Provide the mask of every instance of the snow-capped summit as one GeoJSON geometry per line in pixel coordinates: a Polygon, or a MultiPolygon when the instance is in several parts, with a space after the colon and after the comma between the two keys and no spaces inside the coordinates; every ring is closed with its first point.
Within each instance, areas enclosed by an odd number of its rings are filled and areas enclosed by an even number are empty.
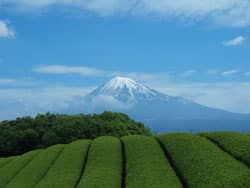
{"type": "MultiPolygon", "coordinates": [[[[237,114],[207,107],[181,97],[171,96],[161,93],[129,78],[123,77],[115,77],[96,89],[85,98],[84,103],[86,113],[97,113],[105,111],[113,111],[125,113],[135,119],[152,126],[153,130],[157,130],[161,131],[172,130],[178,131],[182,130],[189,131],[193,129],[206,130],[206,125],[213,126],[218,129],[223,126],[229,126],[230,124],[234,126],[240,124],[244,127],[245,125],[242,121],[250,122],[250,116],[247,115],[237,114]]],[[[79,100],[76,102],[80,104],[79,100]]]]}
{"type": "Polygon", "coordinates": [[[150,90],[146,87],[141,84],[135,82],[134,80],[130,79],[131,78],[116,76],[118,77],[116,77],[112,79],[103,86],[102,91],[105,93],[110,91],[111,90],[123,89],[124,88],[128,89],[130,94],[133,95],[133,91],[137,91],[150,92],[150,90]]]}
{"type": "Polygon", "coordinates": [[[163,97],[163,95],[155,91],[146,86],[131,79],[126,77],[121,77],[119,76],[112,79],[92,92],[90,96],[94,97],[99,96],[109,96],[113,97],[118,100],[123,102],[130,101],[140,100],[142,99],[146,100],[151,100],[155,98],[163,97]]]}

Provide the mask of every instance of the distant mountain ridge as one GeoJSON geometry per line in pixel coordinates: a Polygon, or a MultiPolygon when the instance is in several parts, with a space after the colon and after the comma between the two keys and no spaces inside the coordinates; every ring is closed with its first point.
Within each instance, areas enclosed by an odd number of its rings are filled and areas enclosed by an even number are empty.
{"type": "MultiPolygon", "coordinates": [[[[241,125],[243,126],[243,130],[250,129],[250,115],[244,114],[239,114],[217,109],[207,107],[181,97],[175,97],[164,94],[150,88],[129,78],[123,77],[116,77],[102,85],[85,97],[87,109],[84,110],[89,113],[97,113],[108,110],[126,113],[132,117],[149,125],[153,130],[162,131],[168,131],[169,126],[167,122],[171,122],[171,130],[190,130],[197,129],[197,127],[193,128],[191,124],[186,122],[191,122],[196,121],[201,123],[201,127],[211,121],[211,128],[217,130],[228,125],[229,130],[237,130],[242,128],[241,125]],[[233,121],[240,122],[237,126],[235,122],[231,125],[233,121]],[[174,122],[178,122],[176,127],[174,122]],[[216,122],[220,122],[218,126],[216,122]]],[[[206,129],[200,129],[205,131],[206,129]]]]}

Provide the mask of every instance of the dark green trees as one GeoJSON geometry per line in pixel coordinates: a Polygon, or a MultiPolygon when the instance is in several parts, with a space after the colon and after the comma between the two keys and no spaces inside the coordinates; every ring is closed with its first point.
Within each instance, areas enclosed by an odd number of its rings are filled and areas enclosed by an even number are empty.
{"type": "Polygon", "coordinates": [[[38,115],[34,118],[28,117],[21,118],[11,121],[4,121],[0,123],[0,156],[8,156],[20,154],[34,149],[43,148],[55,144],[63,144],[71,142],[78,139],[92,139],[97,137],[106,135],[119,137],[127,135],[139,134],[140,135],[150,135],[151,133],[149,129],[144,127],[144,125],[131,119],[126,114],[107,112],[101,114],[87,115],[82,114],[78,115],[57,115],[48,113],[44,115],[38,115]]]}

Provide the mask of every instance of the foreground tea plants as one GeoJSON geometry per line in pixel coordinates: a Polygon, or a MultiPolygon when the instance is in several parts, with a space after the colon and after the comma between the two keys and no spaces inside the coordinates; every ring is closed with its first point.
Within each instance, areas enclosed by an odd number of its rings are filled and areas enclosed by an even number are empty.
{"type": "Polygon", "coordinates": [[[126,188],[181,188],[182,186],[173,169],[172,169],[159,144],[154,137],[138,136],[127,136],[122,138],[124,144],[126,163],[126,188]]]}
{"type": "Polygon", "coordinates": [[[202,134],[211,140],[216,143],[226,151],[231,154],[236,158],[244,162],[250,167],[250,137],[247,135],[242,134],[235,132],[216,132],[212,133],[206,133],[202,134]]]}
{"type": "Polygon", "coordinates": [[[199,135],[184,133],[176,133],[154,136],[156,137],[133,135],[120,138],[108,136],[100,137],[94,140],[81,140],[75,141],[69,144],[57,145],[44,149],[37,150],[18,156],[6,158],[0,158],[0,188],[184,188],[250,188],[250,168],[246,165],[250,151],[249,142],[250,136],[237,133],[217,133],[202,133],[199,135]]]}
{"type": "Polygon", "coordinates": [[[81,181],[77,187],[80,188],[119,188],[121,185],[122,160],[122,156],[120,140],[114,137],[99,137],[92,142],[90,148],[86,167],[83,174],[81,181]]]}
{"type": "Polygon", "coordinates": [[[82,168],[84,165],[84,163],[88,149],[89,145],[89,141],[87,140],[79,140],[65,146],[64,150],[62,152],[55,162],[51,166],[51,168],[50,168],[45,176],[36,187],[37,188],[73,188],[77,182],[81,175],[82,168]]]}
{"type": "Polygon", "coordinates": [[[33,151],[22,155],[18,157],[17,157],[9,163],[0,169],[0,188],[6,187],[4,186],[9,183],[18,173],[18,172],[28,164],[40,151],[38,149],[37,151],[33,151]]]}
{"type": "Polygon", "coordinates": [[[46,173],[47,171],[58,156],[63,148],[63,145],[58,145],[54,146],[49,148],[49,149],[41,151],[39,155],[35,156],[33,160],[20,171],[5,187],[6,188],[33,188],[46,173]]]}
{"type": "Polygon", "coordinates": [[[14,160],[15,157],[11,157],[7,158],[0,158],[0,168],[1,168],[6,165],[13,160],[14,160]]]}
{"type": "Polygon", "coordinates": [[[205,138],[197,136],[191,134],[179,133],[162,135],[158,136],[158,138],[165,147],[171,156],[177,168],[181,174],[187,185],[192,188],[250,188],[250,170],[243,164],[236,160],[232,157],[223,151],[214,144],[205,138]]]}

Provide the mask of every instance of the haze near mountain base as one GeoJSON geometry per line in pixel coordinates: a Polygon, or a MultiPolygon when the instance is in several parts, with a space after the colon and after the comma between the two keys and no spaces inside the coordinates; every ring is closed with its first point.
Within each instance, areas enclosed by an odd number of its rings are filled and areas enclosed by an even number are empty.
{"type": "Polygon", "coordinates": [[[181,97],[170,96],[157,91],[150,88],[129,78],[123,77],[116,77],[102,85],[85,97],[85,109],[82,108],[83,111],[89,113],[99,113],[105,111],[116,111],[125,113],[137,120],[141,121],[152,128],[155,132],[176,131],[194,131],[221,130],[227,130],[250,131],[250,115],[233,113],[222,110],[207,107],[181,97]]]}

